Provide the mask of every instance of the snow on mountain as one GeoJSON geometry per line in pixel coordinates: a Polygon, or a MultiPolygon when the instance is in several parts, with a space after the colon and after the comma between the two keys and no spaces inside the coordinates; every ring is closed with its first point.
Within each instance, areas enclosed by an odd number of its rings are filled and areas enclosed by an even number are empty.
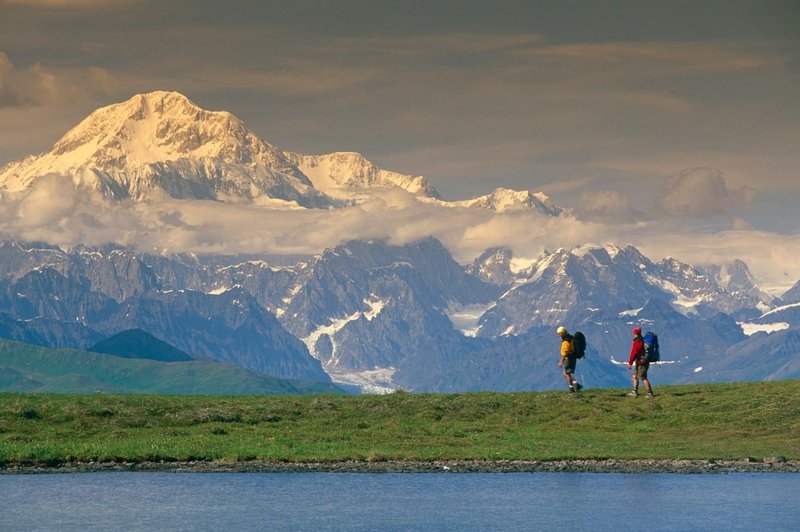
{"type": "Polygon", "coordinates": [[[774,298],[765,292],[759,289],[753,276],[746,263],[740,260],[736,260],[729,264],[712,266],[705,269],[712,277],[715,282],[725,291],[740,300],[746,300],[751,302],[753,306],[765,312],[774,305],[774,298]]]}
{"type": "Polygon", "coordinates": [[[519,335],[536,326],[562,324],[568,317],[573,318],[597,308],[614,308],[627,309],[642,306],[651,298],[663,296],[663,291],[647,283],[642,282],[642,270],[652,267],[652,263],[631,247],[623,249],[615,247],[583,247],[574,250],[560,249],[547,255],[531,268],[529,278],[516,284],[501,297],[494,306],[480,319],[478,336],[519,335]]]}
{"type": "Polygon", "coordinates": [[[519,191],[500,187],[486,195],[467,200],[451,201],[433,200],[436,204],[448,207],[475,208],[489,209],[498,212],[505,212],[523,210],[534,210],[549,216],[557,216],[562,213],[563,209],[553,204],[548,196],[542,192],[519,191]]]}
{"type": "Polygon", "coordinates": [[[477,326],[481,316],[494,305],[494,301],[487,303],[482,303],[465,305],[454,303],[445,309],[445,313],[455,329],[459,331],[465,336],[472,337],[476,336],[478,330],[477,326]]]}
{"type": "Polygon", "coordinates": [[[510,248],[502,247],[488,248],[485,252],[475,259],[471,265],[467,267],[467,272],[491,283],[500,285],[511,284],[517,277],[512,268],[513,253],[510,248]]]}
{"type": "Polygon", "coordinates": [[[359,192],[384,188],[398,187],[416,195],[431,198],[441,198],[435,189],[424,177],[407,175],[381,169],[376,166],[359,153],[347,152],[338,152],[321,155],[309,155],[288,152],[284,153],[311,181],[315,188],[333,197],[342,198],[356,198],[359,192]]]}
{"type": "Polygon", "coordinates": [[[173,198],[229,201],[276,200],[307,206],[328,206],[332,202],[316,190],[306,176],[276,148],[260,139],[239,120],[229,113],[203,110],[179,93],[159,91],[135,96],[127,101],[98,109],[59,140],[49,152],[10,163],[0,170],[0,191],[15,193],[29,189],[38,178],[50,174],[69,176],[75,185],[97,190],[110,199],[131,199],[139,201],[165,194],[173,198]]]}
{"type": "Polygon", "coordinates": [[[792,326],[788,323],[782,322],[766,324],[749,323],[745,322],[739,322],[739,323],[745,335],[750,336],[759,332],[765,332],[768,334],[787,329],[788,329],[792,326]]]}
{"type": "Polygon", "coordinates": [[[800,378],[800,332],[792,329],[774,331],[768,334],[761,333],[753,334],[746,339],[731,346],[724,351],[706,361],[703,372],[708,382],[728,382],[742,380],[763,380],[794,379],[800,378]]]}
{"type": "Polygon", "coordinates": [[[275,208],[318,208],[341,207],[368,199],[383,190],[399,188],[413,194],[420,201],[446,207],[490,209],[499,212],[533,209],[549,216],[558,216],[562,211],[545,194],[499,188],[487,195],[464,201],[444,201],[426,178],[381,169],[357,152],[338,152],[321,155],[307,155],[283,151],[261,139],[240,120],[229,113],[203,110],[178,92],[157,91],[137,95],[124,102],[97,109],[60,139],[50,151],[7,164],[0,169],[0,194],[12,196],[29,191],[42,177],[51,176],[70,180],[75,187],[99,191],[106,199],[140,202],[164,197],[253,204],[275,208]]]}
{"type": "Polygon", "coordinates": [[[739,260],[726,266],[696,267],[671,258],[666,258],[659,263],[656,275],[662,287],[676,295],[675,304],[683,308],[686,314],[701,312],[705,309],[730,313],[735,313],[743,309],[758,309],[762,311],[772,307],[772,298],[758,289],[747,265],[739,260]]]}
{"type": "Polygon", "coordinates": [[[563,209],[553,204],[549,197],[542,192],[520,191],[499,187],[489,194],[466,200],[451,201],[443,199],[427,179],[421,176],[413,176],[380,169],[360,154],[351,152],[338,152],[322,155],[308,155],[286,152],[286,156],[310,179],[315,188],[334,198],[359,201],[368,198],[377,190],[397,187],[413,194],[422,202],[448,208],[489,209],[500,213],[523,210],[534,210],[549,216],[557,216],[562,213],[563,209]]]}
{"type": "Polygon", "coordinates": [[[758,318],[750,320],[749,326],[754,327],[760,326],[762,330],[767,330],[771,327],[781,327],[784,325],[800,328],[800,303],[791,303],[774,308],[764,313],[758,318]]]}
{"type": "MultiPolygon", "coordinates": [[[[366,299],[362,302],[370,309],[366,311],[357,311],[346,317],[332,320],[328,325],[318,327],[301,340],[306,344],[312,356],[319,359],[322,355],[317,352],[317,345],[322,335],[327,335],[330,339],[339,331],[346,326],[349,322],[362,318],[370,321],[376,317],[386,305],[389,301],[378,299],[373,301],[366,299]]],[[[338,362],[334,356],[333,358],[325,362],[325,367],[331,366],[335,367],[338,362]]],[[[330,350],[330,354],[335,354],[335,342],[331,341],[330,350]]]]}
{"type": "MultiPolygon", "coordinates": [[[[494,249],[481,264],[498,266],[496,273],[515,275],[510,283],[487,283],[464,270],[438,241],[431,239],[395,247],[384,241],[352,241],[315,256],[279,260],[263,256],[175,256],[143,254],[115,245],[66,251],[33,243],[0,242],[0,331],[8,337],[59,347],[92,345],[107,335],[138,326],[187,352],[198,353],[260,371],[321,379],[325,371],[334,381],[374,394],[396,389],[438,391],[548,389],[561,383],[548,372],[557,343],[554,326],[559,323],[587,334],[590,358],[579,369],[590,386],[621,386],[627,377],[608,360],[624,358],[630,345],[630,330],[635,324],[659,332],[664,359],[675,363],[658,367],[659,383],[704,382],[726,374],[714,360],[738,343],[747,342],[735,357],[743,363],[750,354],[768,368],[763,352],[780,347],[780,338],[795,338],[800,321],[800,304],[788,304],[749,320],[715,312],[689,314],[675,301],[695,297],[708,309],[735,301],[705,270],[673,260],[654,263],[631,246],[591,245],[548,252],[529,269],[508,268],[514,259],[508,250],[494,249]]],[[[739,376],[760,375],[759,368],[748,368],[739,376]]],[[[481,277],[493,278],[492,269],[483,269],[481,277]]]]}
{"type": "Polygon", "coordinates": [[[560,249],[545,256],[531,268],[528,278],[518,280],[479,321],[478,336],[520,335],[535,326],[560,324],[566,321],[584,320],[599,308],[622,313],[642,307],[651,299],[669,302],[683,314],[710,317],[719,312],[733,313],[745,309],[754,309],[765,303],[753,295],[754,285],[747,285],[746,265],[737,265],[737,280],[721,286],[714,276],[699,268],[673,259],[665,259],[656,264],[632,246],[620,247],[611,244],[603,246],[585,245],[570,250],[560,249]]]}

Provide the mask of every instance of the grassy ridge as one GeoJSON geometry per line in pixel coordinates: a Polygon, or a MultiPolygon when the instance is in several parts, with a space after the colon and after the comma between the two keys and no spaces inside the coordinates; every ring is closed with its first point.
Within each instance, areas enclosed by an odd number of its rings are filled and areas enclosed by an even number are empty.
{"type": "Polygon", "coordinates": [[[70,461],[111,461],[260,460],[293,461],[483,459],[707,459],[783,456],[790,459],[800,459],[800,381],[658,387],[656,399],[630,399],[622,389],[587,390],[576,397],[562,392],[526,393],[483,393],[446,395],[397,393],[385,396],[249,396],[241,397],[60,395],[46,394],[0,394],[0,464],[58,464],[70,461]]]}
{"type": "Polygon", "coordinates": [[[170,362],[146,359],[133,359],[72,349],[53,349],[0,339],[0,391],[11,392],[107,393],[118,394],[136,393],[190,395],[304,394],[311,393],[345,393],[332,384],[307,382],[276,378],[235,366],[207,360],[194,360],[179,362],[170,362]]]}

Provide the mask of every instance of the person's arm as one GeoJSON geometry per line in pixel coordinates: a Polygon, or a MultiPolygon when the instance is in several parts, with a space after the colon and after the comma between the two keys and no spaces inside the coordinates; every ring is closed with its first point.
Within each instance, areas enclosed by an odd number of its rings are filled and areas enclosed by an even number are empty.
{"type": "Polygon", "coordinates": [[[561,350],[561,357],[564,358],[568,357],[569,355],[573,353],[573,349],[571,341],[570,341],[566,339],[562,341],[561,350]]]}
{"type": "Polygon", "coordinates": [[[628,367],[632,366],[637,356],[638,349],[637,348],[637,340],[634,340],[632,344],[631,351],[629,356],[628,367]]]}
{"type": "Polygon", "coordinates": [[[572,350],[570,342],[564,338],[561,345],[561,355],[559,359],[558,367],[562,367],[566,358],[568,357],[572,350]]]}

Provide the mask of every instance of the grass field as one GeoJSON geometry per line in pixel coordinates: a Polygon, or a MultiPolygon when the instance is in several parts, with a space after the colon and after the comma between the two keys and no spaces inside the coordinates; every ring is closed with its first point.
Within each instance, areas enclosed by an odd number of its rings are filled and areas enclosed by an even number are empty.
{"type": "Polygon", "coordinates": [[[626,397],[623,389],[585,390],[576,396],[561,392],[522,393],[414,394],[400,392],[383,396],[336,396],[332,395],[215,397],[201,396],[16,394],[0,394],[0,465],[19,464],[59,465],[67,462],[220,461],[271,460],[285,462],[325,462],[349,460],[451,460],[670,459],[736,459],[781,456],[791,460],[800,459],[800,381],[657,387],[655,399],[626,397]]]}

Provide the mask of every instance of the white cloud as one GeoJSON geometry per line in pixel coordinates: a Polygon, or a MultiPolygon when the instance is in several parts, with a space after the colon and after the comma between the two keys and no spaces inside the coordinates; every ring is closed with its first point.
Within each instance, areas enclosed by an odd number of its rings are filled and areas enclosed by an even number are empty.
{"type": "Polygon", "coordinates": [[[709,233],[686,230],[674,233],[663,227],[661,230],[652,229],[639,235],[634,241],[641,251],[654,260],[668,256],[699,265],[720,264],[729,263],[736,259],[743,260],[749,266],[761,288],[775,295],[779,295],[800,279],[800,233],[784,234],[748,229],[732,229],[719,232],[709,233]]]}
{"type": "MultiPolygon", "coordinates": [[[[320,210],[311,209],[279,210],[206,201],[188,201],[165,199],[148,203],[106,203],[95,191],[74,188],[70,179],[54,175],[40,180],[26,196],[0,199],[0,235],[27,240],[44,241],[67,247],[80,243],[92,245],[113,242],[136,247],[144,251],[295,254],[314,253],[351,239],[385,239],[398,245],[429,236],[439,238],[459,262],[467,263],[490,246],[510,246],[518,258],[537,257],[543,249],[567,248],[588,242],[632,243],[655,261],[668,255],[696,264],[718,264],[740,259],[748,263],[764,289],[776,292],[789,287],[800,278],[800,234],[782,235],[741,227],[717,233],[700,233],[682,225],[680,229],[659,221],[630,223],[598,216],[593,221],[566,214],[553,218],[534,211],[512,211],[500,214],[486,209],[451,208],[417,202],[413,196],[401,190],[387,191],[363,204],[342,209],[320,210]]],[[[598,212],[625,208],[626,200],[610,192],[594,195],[598,212]]]]}
{"type": "Polygon", "coordinates": [[[673,75],[686,75],[722,71],[746,71],[774,64],[776,60],[759,55],[738,43],[722,42],[707,42],[640,41],[636,42],[618,42],[582,43],[531,47],[519,53],[531,58],[581,62],[597,72],[602,71],[634,77],[640,77],[644,74],[673,75]]]}
{"type": "Polygon", "coordinates": [[[656,204],[659,210],[667,215],[678,216],[687,216],[700,218],[726,214],[751,203],[755,193],[753,189],[745,187],[735,190],[729,189],[726,184],[725,178],[719,170],[706,167],[685,170],[666,179],[661,188],[661,193],[656,200],[656,204]]]}
{"type": "Polygon", "coordinates": [[[119,5],[134,3],[141,0],[4,0],[4,3],[14,6],[51,8],[70,9],[78,8],[82,9],[93,8],[105,9],[119,5]]]}
{"type": "Polygon", "coordinates": [[[20,68],[13,64],[7,55],[0,50],[0,109],[37,106],[61,106],[88,99],[93,95],[110,93],[118,88],[114,75],[108,71],[99,67],[83,68],[53,68],[37,63],[25,68],[20,68]]]}
{"type": "Polygon", "coordinates": [[[576,214],[584,219],[598,221],[612,222],[616,221],[625,222],[629,222],[642,217],[642,213],[636,209],[635,197],[611,190],[604,190],[592,192],[583,192],[580,197],[579,205],[576,214]]]}

